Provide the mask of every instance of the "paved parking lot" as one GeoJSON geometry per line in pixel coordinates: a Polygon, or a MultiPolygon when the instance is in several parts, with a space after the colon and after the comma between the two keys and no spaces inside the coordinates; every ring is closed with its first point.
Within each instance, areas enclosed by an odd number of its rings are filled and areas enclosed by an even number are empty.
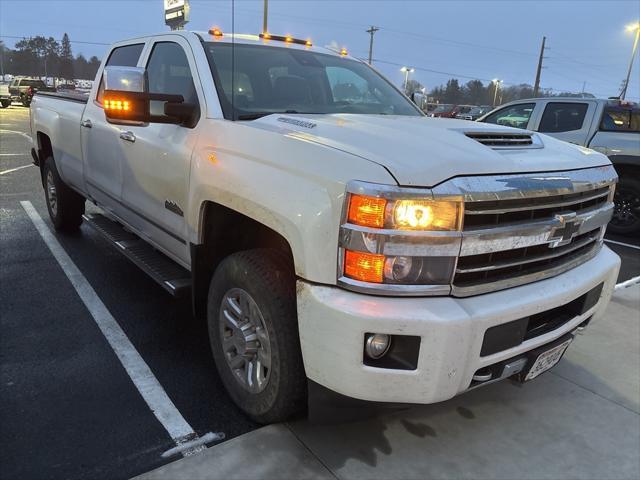
{"type": "MultiPolygon", "coordinates": [[[[41,218],[50,226],[37,169],[30,166],[28,109],[16,105],[0,111],[0,253],[0,476],[6,478],[125,478],[144,473],[180,457],[162,458],[161,454],[176,446],[139,393],[20,202],[29,200],[41,218]]],[[[421,407],[349,426],[316,428],[300,420],[284,428],[331,474],[342,478],[413,477],[408,463],[429,460],[424,476],[453,477],[513,478],[526,471],[534,478],[574,477],[623,478],[640,474],[637,452],[640,447],[640,334],[637,302],[629,293],[614,300],[607,319],[578,340],[555,371],[520,389],[508,382],[482,389],[436,406],[421,407]],[[565,455],[557,454],[562,445],[572,445],[565,455]],[[500,458],[504,450],[520,458],[500,458]]],[[[84,225],[79,235],[56,238],[143,359],[180,414],[199,436],[212,432],[223,432],[227,441],[258,427],[241,414],[227,397],[213,367],[205,328],[191,317],[189,300],[175,300],[84,225]]],[[[620,282],[640,274],[640,239],[614,237],[609,244],[623,259],[620,282]]],[[[192,462],[222,452],[243,451],[239,443],[224,443],[188,460],[192,462]]],[[[165,478],[175,478],[179,473],[170,470],[165,478]]]]}

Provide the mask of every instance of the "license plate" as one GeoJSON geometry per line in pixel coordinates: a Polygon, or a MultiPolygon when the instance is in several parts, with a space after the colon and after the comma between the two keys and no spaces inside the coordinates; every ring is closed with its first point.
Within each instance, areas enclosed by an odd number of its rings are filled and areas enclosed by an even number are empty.
{"type": "Polygon", "coordinates": [[[561,344],[539,355],[532,366],[525,378],[524,381],[532,380],[544,372],[550,369],[558,363],[562,357],[563,354],[573,339],[569,339],[561,344]]]}

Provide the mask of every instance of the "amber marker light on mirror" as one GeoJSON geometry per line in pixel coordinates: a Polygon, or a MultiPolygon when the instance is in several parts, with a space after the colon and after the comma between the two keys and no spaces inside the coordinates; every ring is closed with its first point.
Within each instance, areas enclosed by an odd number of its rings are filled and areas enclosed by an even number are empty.
{"type": "Polygon", "coordinates": [[[348,216],[348,222],[357,225],[375,228],[384,228],[385,212],[387,203],[386,199],[375,197],[371,197],[362,195],[352,194],[349,201],[348,216]]]}
{"type": "Polygon", "coordinates": [[[384,255],[380,255],[346,250],[344,258],[344,275],[355,280],[371,283],[382,283],[384,270],[385,259],[384,255]]]}

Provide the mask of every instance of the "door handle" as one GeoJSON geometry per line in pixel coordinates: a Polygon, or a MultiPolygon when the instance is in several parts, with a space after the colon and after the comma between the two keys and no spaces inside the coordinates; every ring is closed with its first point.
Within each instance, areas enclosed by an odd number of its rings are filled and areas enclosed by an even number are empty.
{"type": "Polygon", "coordinates": [[[135,134],[133,132],[129,131],[121,131],[119,137],[120,135],[120,139],[130,142],[135,142],[136,138],[135,134]]]}
{"type": "Polygon", "coordinates": [[[86,119],[81,122],[81,126],[87,128],[92,128],[92,123],[90,119],[86,119]]]}

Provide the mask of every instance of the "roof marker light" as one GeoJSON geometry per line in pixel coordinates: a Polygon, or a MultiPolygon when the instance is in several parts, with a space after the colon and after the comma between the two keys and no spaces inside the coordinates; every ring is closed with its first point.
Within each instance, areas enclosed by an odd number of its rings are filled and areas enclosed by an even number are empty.
{"type": "Polygon", "coordinates": [[[343,47],[340,51],[340,55],[343,56],[347,56],[348,54],[347,49],[343,47]]]}
{"type": "Polygon", "coordinates": [[[308,47],[312,47],[312,43],[310,39],[305,40],[303,39],[299,39],[295,38],[290,35],[283,36],[270,34],[270,33],[265,32],[258,35],[260,39],[266,40],[281,41],[290,44],[294,44],[303,45],[308,47]]]}

